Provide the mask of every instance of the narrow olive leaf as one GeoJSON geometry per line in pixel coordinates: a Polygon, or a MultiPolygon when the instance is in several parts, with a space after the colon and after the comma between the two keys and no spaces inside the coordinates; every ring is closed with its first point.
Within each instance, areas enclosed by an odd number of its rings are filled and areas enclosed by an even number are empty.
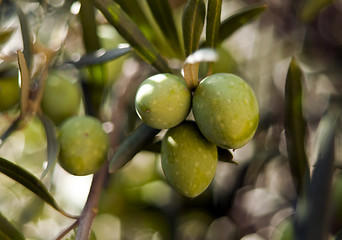
{"type": "Polygon", "coordinates": [[[29,172],[13,163],[1,157],[0,158],[0,172],[17,182],[21,184],[25,187],[31,191],[56,210],[65,216],[71,218],[78,218],[63,211],[58,205],[53,197],[48,191],[43,183],[33,175],[29,172]]]}
{"type": "Polygon", "coordinates": [[[129,17],[120,7],[119,5],[112,1],[104,0],[94,0],[95,5],[102,13],[109,23],[113,25],[121,35],[135,50],[141,58],[161,72],[172,72],[167,63],[159,53],[156,49],[147,39],[137,26],[129,17]]]}
{"type": "Polygon", "coordinates": [[[219,147],[217,148],[218,152],[218,160],[223,162],[232,163],[236,165],[238,165],[238,163],[234,161],[233,160],[233,154],[227,149],[221,148],[219,147]]]}
{"type": "Polygon", "coordinates": [[[3,32],[0,32],[0,44],[3,45],[9,40],[12,35],[14,31],[14,28],[11,28],[7,29],[1,31],[3,32]]]}
{"type": "Polygon", "coordinates": [[[198,49],[201,35],[204,25],[206,11],[205,4],[203,0],[189,0],[185,7],[183,14],[182,21],[183,38],[186,57],[192,53],[198,49]]]}
{"type": "Polygon", "coordinates": [[[21,97],[20,108],[21,112],[20,113],[22,117],[25,116],[28,110],[29,106],[29,98],[30,90],[29,86],[30,82],[30,75],[25,56],[24,55],[20,50],[17,51],[19,70],[20,70],[21,86],[21,97]]]}
{"type": "Polygon", "coordinates": [[[205,62],[213,62],[217,61],[218,57],[217,53],[214,49],[208,48],[203,48],[196,51],[187,57],[184,63],[183,68],[184,79],[186,80],[187,85],[189,89],[194,89],[198,84],[198,74],[200,63],[205,62]]]}
{"type": "Polygon", "coordinates": [[[41,180],[44,178],[49,171],[54,166],[57,161],[57,159],[59,152],[59,145],[57,137],[57,130],[54,124],[47,116],[43,115],[39,115],[39,118],[43,125],[45,132],[47,143],[47,165],[43,173],[42,172],[41,180]]]}
{"type": "Polygon", "coordinates": [[[301,19],[305,22],[307,22],[311,21],[316,18],[321,9],[330,4],[334,1],[332,0],[305,0],[307,1],[303,1],[303,3],[300,9],[300,10],[299,14],[301,19]]]}
{"type": "Polygon", "coordinates": [[[218,40],[219,32],[221,17],[222,0],[209,0],[208,3],[206,30],[206,41],[207,47],[210,47],[215,48],[218,40]]]}
{"type": "Polygon", "coordinates": [[[316,160],[314,167],[310,184],[308,188],[308,194],[306,200],[306,204],[301,206],[307,209],[299,209],[297,210],[306,213],[299,223],[299,231],[300,235],[298,239],[309,240],[329,239],[330,220],[332,211],[331,204],[331,190],[334,169],[335,151],[335,133],[339,117],[337,113],[332,108],[322,119],[319,124],[316,136],[316,141],[314,146],[315,151],[314,156],[316,160]]]}
{"type": "Polygon", "coordinates": [[[98,50],[100,48],[100,44],[97,33],[97,23],[96,25],[94,6],[93,7],[92,1],[86,0],[82,0],[80,1],[81,5],[79,13],[80,18],[82,27],[83,39],[84,44],[85,48],[88,53],[91,53],[98,50]]]}
{"type": "Polygon", "coordinates": [[[4,240],[8,239],[9,240],[13,239],[18,240],[25,240],[25,238],[23,234],[9,221],[0,213],[0,239],[4,239],[4,240]]]}
{"type": "Polygon", "coordinates": [[[100,49],[92,53],[87,54],[81,57],[79,60],[66,62],[68,64],[73,64],[75,67],[80,68],[93,65],[104,63],[114,60],[131,52],[132,48],[129,46],[125,46],[123,47],[119,47],[114,49],[108,50],[100,49]]]}
{"type": "Polygon", "coordinates": [[[219,28],[219,32],[218,41],[217,43],[221,43],[227,38],[233,34],[236,30],[255,19],[258,16],[266,10],[266,5],[264,4],[258,4],[253,6],[247,7],[239,11],[233,15],[229,17],[223,21],[222,22],[219,28]]]}
{"type": "Polygon", "coordinates": [[[6,130],[0,137],[0,147],[2,146],[10,135],[18,129],[22,121],[23,120],[19,117],[17,118],[16,118],[6,130]]]}
{"type": "Polygon", "coordinates": [[[156,21],[160,28],[173,51],[181,55],[182,55],[182,51],[183,51],[179,40],[178,33],[175,22],[173,17],[172,12],[169,1],[161,0],[147,0],[147,2],[156,21]]]}
{"type": "Polygon", "coordinates": [[[144,145],[151,143],[156,134],[159,133],[160,130],[152,128],[144,124],[143,124],[138,128],[129,136],[125,140],[120,146],[115,153],[112,158],[110,162],[109,171],[111,173],[115,172],[120,169],[128,163],[138,152],[142,150],[144,145]]]}
{"type": "Polygon", "coordinates": [[[306,124],[303,117],[302,108],[302,74],[297,63],[295,59],[292,59],[289,68],[287,75],[285,86],[285,132],[288,156],[292,175],[296,188],[298,194],[301,194],[304,188],[304,185],[309,175],[309,171],[308,162],[305,150],[306,124]]]}
{"type": "Polygon", "coordinates": [[[29,68],[30,68],[32,64],[33,55],[32,50],[32,42],[31,31],[29,26],[29,22],[27,18],[18,4],[15,4],[16,10],[20,24],[21,31],[23,43],[23,53],[27,62],[28,69],[29,68]]]}

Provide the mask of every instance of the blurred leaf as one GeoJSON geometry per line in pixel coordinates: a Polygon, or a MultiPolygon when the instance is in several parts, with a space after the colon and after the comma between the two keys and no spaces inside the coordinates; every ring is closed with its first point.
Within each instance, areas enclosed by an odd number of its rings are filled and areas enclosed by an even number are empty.
{"type": "Polygon", "coordinates": [[[102,13],[109,23],[113,25],[121,35],[137,52],[145,61],[155,67],[158,71],[166,73],[167,72],[172,72],[167,63],[158,52],[152,44],[148,41],[144,35],[137,26],[129,17],[119,6],[119,5],[111,1],[105,0],[94,0],[95,5],[102,13]]]}
{"type": "Polygon", "coordinates": [[[23,234],[17,230],[17,228],[11,223],[0,213],[0,239],[5,240],[25,240],[25,238],[23,234]]]}
{"type": "Polygon", "coordinates": [[[315,240],[328,239],[328,234],[330,226],[331,206],[331,188],[334,169],[335,137],[335,133],[337,126],[337,122],[339,117],[337,113],[331,110],[322,119],[319,125],[316,136],[316,146],[315,144],[316,155],[315,153],[316,161],[313,172],[311,182],[308,189],[308,195],[306,199],[306,204],[299,206],[307,209],[298,209],[298,211],[305,213],[302,219],[298,218],[299,228],[297,232],[297,238],[305,240],[315,240]]]}
{"type": "Polygon", "coordinates": [[[236,30],[253,20],[259,15],[266,10],[266,5],[264,4],[258,4],[253,6],[245,8],[239,11],[233,15],[229,17],[223,21],[222,22],[219,28],[219,30],[218,43],[222,43],[225,39],[232,35],[236,30]]]}
{"type": "Polygon", "coordinates": [[[332,0],[308,0],[304,1],[300,10],[300,15],[301,19],[305,22],[308,22],[314,19],[318,14],[320,10],[329,4],[330,4],[334,1],[332,0]]]}
{"type": "Polygon", "coordinates": [[[97,33],[97,26],[95,18],[95,13],[92,1],[86,0],[80,0],[81,6],[79,13],[82,26],[83,40],[87,53],[90,53],[95,51],[99,49],[100,48],[100,44],[97,33]]]}
{"type": "Polygon", "coordinates": [[[305,182],[309,176],[309,171],[308,162],[305,149],[306,124],[303,117],[302,108],[302,82],[301,84],[302,74],[299,68],[295,59],[292,59],[289,68],[286,80],[285,87],[285,130],[287,149],[290,166],[291,171],[296,189],[298,194],[301,194],[304,189],[305,182]]]}
{"type": "Polygon", "coordinates": [[[14,120],[8,128],[0,137],[0,148],[2,145],[11,134],[17,130],[20,125],[21,121],[22,122],[20,117],[18,117],[18,118],[14,120]]]}
{"type": "Polygon", "coordinates": [[[23,42],[23,53],[25,57],[27,64],[28,68],[30,68],[32,64],[32,62],[31,64],[33,58],[32,49],[31,50],[32,44],[31,31],[29,26],[29,22],[22,10],[18,4],[15,4],[16,8],[16,11],[19,19],[21,31],[23,42]]]}
{"type": "Polygon", "coordinates": [[[210,47],[215,48],[218,39],[220,24],[221,12],[222,4],[222,0],[209,0],[208,3],[207,19],[206,28],[206,43],[208,47],[210,47]]]}
{"type": "Polygon", "coordinates": [[[233,154],[227,149],[222,148],[218,147],[217,146],[218,154],[218,160],[221,161],[229,163],[232,163],[237,165],[238,163],[234,161],[233,160],[233,154]]]}
{"type": "Polygon", "coordinates": [[[47,143],[47,165],[41,177],[41,179],[43,179],[51,168],[55,165],[59,152],[59,145],[57,137],[57,130],[54,124],[48,117],[44,115],[40,115],[39,117],[44,127],[47,143]]]}
{"type": "Polygon", "coordinates": [[[0,32],[0,43],[1,45],[5,44],[12,35],[14,31],[14,29],[12,28],[8,28],[10,29],[6,29],[0,32]]]}
{"type": "Polygon", "coordinates": [[[115,172],[120,169],[128,163],[139,151],[143,149],[144,144],[148,144],[152,141],[154,137],[160,130],[152,128],[144,124],[143,124],[138,128],[129,136],[125,140],[116,151],[111,160],[109,168],[110,173],[115,172]]]}
{"type": "Polygon", "coordinates": [[[29,172],[19,166],[1,157],[0,158],[0,172],[1,172],[15,181],[21,184],[28,189],[34,193],[52,207],[65,216],[69,217],[70,218],[76,218],[76,217],[68,214],[61,209],[57,204],[55,200],[51,194],[48,191],[43,183],[33,175],[29,172]]]}
{"type": "Polygon", "coordinates": [[[17,51],[18,59],[18,63],[20,71],[21,85],[21,100],[20,104],[21,116],[25,116],[28,110],[29,106],[29,98],[30,90],[29,86],[30,82],[30,75],[26,60],[24,54],[19,50],[17,51]]]}
{"type": "Polygon", "coordinates": [[[116,59],[124,55],[129,53],[131,50],[131,46],[126,46],[128,47],[121,47],[114,49],[108,50],[100,49],[94,52],[83,56],[77,61],[72,62],[66,62],[72,64],[76,67],[81,68],[87,66],[94,65],[102,63],[105,63],[116,59]]]}
{"type": "MultiPolygon", "coordinates": [[[[95,15],[94,7],[92,1],[86,0],[81,0],[81,6],[79,14],[82,26],[83,40],[86,52],[92,54],[97,51],[101,47],[97,32],[97,25],[95,15]]],[[[106,78],[105,69],[103,65],[99,64],[100,65],[89,66],[88,68],[91,78],[91,83],[96,84],[102,86],[106,82],[106,78]]],[[[99,103],[94,103],[95,106],[98,107],[99,103]]]]}
{"type": "Polygon", "coordinates": [[[184,9],[182,21],[182,25],[184,45],[186,56],[190,55],[192,53],[198,49],[200,39],[204,24],[206,11],[205,4],[203,0],[189,0],[184,9]]]}
{"type": "Polygon", "coordinates": [[[337,233],[334,238],[334,240],[342,240],[342,229],[340,229],[337,233]]]}
{"type": "Polygon", "coordinates": [[[147,0],[147,2],[158,25],[169,43],[170,47],[172,47],[174,52],[180,57],[184,56],[183,55],[177,32],[177,30],[173,17],[172,12],[169,1],[161,0],[147,0]]]}

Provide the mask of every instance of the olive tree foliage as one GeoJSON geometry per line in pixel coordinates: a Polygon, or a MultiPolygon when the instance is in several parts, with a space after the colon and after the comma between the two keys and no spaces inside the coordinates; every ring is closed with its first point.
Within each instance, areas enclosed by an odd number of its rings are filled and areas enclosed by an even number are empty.
{"type": "MultiPolygon", "coordinates": [[[[340,238],[342,225],[341,128],[341,71],[340,30],[341,4],[333,1],[293,0],[280,5],[274,0],[264,1],[242,0],[79,0],[0,0],[0,239],[237,239],[253,237],[264,239],[315,239],[340,238]],[[238,149],[217,148],[218,163],[214,179],[203,193],[192,199],[178,193],[168,182],[161,167],[161,143],[166,131],[152,128],[141,121],[135,112],[134,99],[139,86],[146,78],[159,73],[175,74],[184,79],[188,88],[193,92],[204,77],[223,72],[239,75],[254,89],[260,112],[259,124],[253,139],[246,145],[238,149]],[[89,116],[101,123],[109,141],[105,162],[91,175],[77,176],[64,170],[59,163],[60,152],[59,135],[64,122],[76,116],[89,116]]],[[[70,144],[70,151],[93,147],[81,141],[74,145],[70,144]]],[[[187,120],[194,120],[191,111],[187,120]]]]}

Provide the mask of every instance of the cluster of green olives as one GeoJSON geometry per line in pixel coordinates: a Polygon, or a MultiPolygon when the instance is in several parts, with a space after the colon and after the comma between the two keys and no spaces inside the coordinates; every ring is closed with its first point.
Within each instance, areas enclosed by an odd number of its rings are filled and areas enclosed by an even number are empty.
{"type": "Polygon", "coordinates": [[[204,78],[193,91],[189,90],[184,79],[176,75],[163,73],[152,76],[142,82],[136,94],[135,103],[136,112],[143,122],[154,128],[161,129],[168,129],[162,140],[161,157],[163,170],[167,179],[176,190],[185,196],[193,198],[199,195],[208,187],[215,175],[218,157],[217,146],[228,149],[235,149],[240,148],[249,142],[256,132],[259,120],[259,109],[256,97],[252,88],[242,79],[235,75],[227,73],[217,73],[204,78]],[[192,109],[194,121],[186,119],[192,109]]]}
{"type": "Polygon", "coordinates": [[[107,158],[107,151],[109,144],[109,139],[107,133],[103,130],[101,120],[90,116],[79,116],[79,110],[81,102],[81,90],[74,77],[69,74],[59,71],[55,71],[50,73],[46,81],[44,92],[41,104],[42,110],[59,128],[59,132],[58,137],[60,148],[58,160],[61,167],[73,175],[86,175],[94,173],[100,168],[107,158]]]}

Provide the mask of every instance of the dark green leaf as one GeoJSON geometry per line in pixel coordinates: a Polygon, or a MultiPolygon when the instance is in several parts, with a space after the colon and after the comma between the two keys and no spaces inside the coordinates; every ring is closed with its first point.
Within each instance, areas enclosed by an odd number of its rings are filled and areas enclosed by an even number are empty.
{"type": "Polygon", "coordinates": [[[177,32],[177,30],[173,17],[172,12],[169,1],[161,0],[147,0],[147,2],[155,19],[161,30],[162,31],[173,50],[173,51],[177,53],[179,57],[183,57],[182,49],[179,40],[177,32]]]}
{"type": "Polygon", "coordinates": [[[111,61],[116,59],[124,55],[129,53],[131,50],[131,46],[126,46],[128,47],[122,47],[114,49],[109,50],[105,50],[101,49],[89,54],[87,54],[81,57],[78,61],[72,62],[66,62],[72,64],[76,67],[81,68],[87,66],[99,64],[111,61]]]}
{"type": "Polygon", "coordinates": [[[0,172],[4,174],[12,179],[17,182],[21,184],[28,189],[34,193],[52,207],[58,211],[65,216],[72,218],[75,218],[75,216],[70,215],[63,211],[57,204],[55,200],[51,194],[48,191],[42,182],[29,172],[13,163],[1,157],[0,158],[0,172]]]}
{"type": "Polygon", "coordinates": [[[215,48],[217,43],[219,32],[220,24],[221,12],[222,4],[222,0],[209,0],[208,3],[207,17],[206,32],[206,43],[208,47],[210,47],[215,48]]]}
{"type": "Polygon", "coordinates": [[[238,29],[253,20],[259,15],[266,10],[266,5],[262,4],[258,4],[250,7],[245,8],[239,11],[233,15],[223,21],[220,26],[219,30],[218,43],[222,42],[238,29]]]}
{"type": "Polygon", "coordinates": [[[299,68],[295,59],[292,59],[289,68],[286,80],[285,89],[285,130],[287,149],[290,167],[297,192],[300,194],[303,190],[305,182],[309,176],[309,171],[308,162],[305,149],[306,124],[303,117],[302,108],[302,74],[299,68]]]}
{"type": "Polygon", "coordinates": [[[128,137],[126,139],[120,146],[119,148],[111,159],[109,169],[110,173],[112,173],[120,169],[128,163],[137,153],[143,149],[144,144],[149,144],[160,130],[152,128],[144,124],[143,124],[138,128],[128,137]]]}
{"type": "MultiPolygon", "coordinates": [[[[94,7],[92,1],[86,0],[81,0],[81,7],[79,12],[82,28],[84,47],[85,45],[86,52],[91,54],[100,49],[100,42],[97,33],[97,25],[95,15],[94,7]]],[[[106,77],[105,70],[104,66],[100,64],[100,65],[89,66],[88,70],[90,74],[91,80],[90,82],[101,86],[106,82],[106,77]]]]}
{"type": "Polygon", "coordinates": [[[47,144],[47,165],[41,177],[41,179],[43,179],[51,168],[55,165],[59,152],[59,145],[57,137],[57,132],[56,128],[54,124],[48,117],[44,115],[40,115],[39,117],[40,119],[43,124],[46,136],[47,144]]]}
{"type": "Polygon", "coordinates": [[[335,137],[335,132],[337,127],[337,123],[339,118],[338,114],[332,109],[322,119],[319,125],[316,136],[315,154],[316,160],[312,176],[311,182],[308,188],[308,193],[305,204],[300,205],[298,212],[305,213],[303,216],[299,216],[297,221],[298,223],[297,238],[305,240],[315,240],[328,239],[328,234],[330,227],[329,221],[331,214],[331,189],[334,169],[335,137]]]}
{"type": "Polygon", "coordinates": [[[218,160],[221,161],[230,163],[237,164],[237,162],[233,161],[233,154],[227,149],[221,148],[219,147],[217,148],[218,152],[218,160]]]}
{"type": "Polygon", "coordinates": [[[183,36],[184,45],[186,56],[190,55],[192,53],[198,49],[200,39],[204,24],[206,11],[205,4],[203,0],[189,0],[185,7],[183,14],[182,24],[183,36]]]}
{"type": "Polygon", "coordinates": [[[25,239],[24,235],[20,232],[18,230],[14,225],[10,222],[0,213],[0,239],[3,240],[25,240],[25,239]]]}
{"type": "Polygon", "coordinates": [[[121,8],[117,4],[112,1],[102,0],[95,0],[94,3],[96,7],[100,10],[109,23],[113,25],[121,35],[136,51],[145,61],[155,67],[158,71],[163,72],[172,72],[167,63],[158,52],[152,44],[148,41],[144,35],[137,26],[121,8]]]}
{"type": "Polygon", "coordinates": [[[332,0],[306,0],[302,5],[301,9],[300,10],[300,16],[303,21],[308,22],[312,20],[316,17],[320,10],[329,4],[330,4],[334,1],[332,0]]]}

